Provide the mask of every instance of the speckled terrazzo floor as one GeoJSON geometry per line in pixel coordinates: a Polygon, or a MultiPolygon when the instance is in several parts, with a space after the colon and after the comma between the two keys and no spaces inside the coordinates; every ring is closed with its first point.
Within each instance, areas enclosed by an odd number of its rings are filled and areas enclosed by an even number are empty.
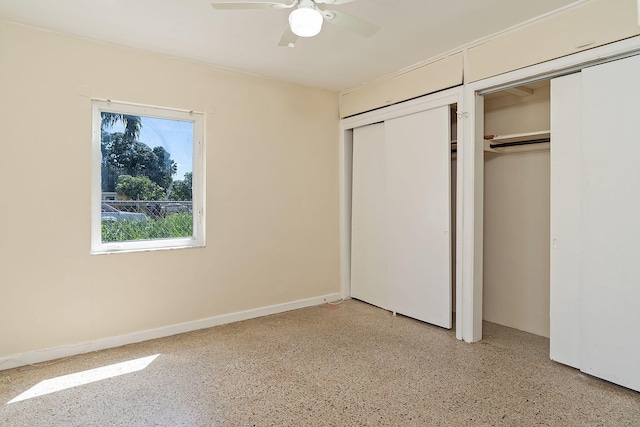
{"type": "Polygon", "coordinates": [[[46,367],[24,367],[0,372],[0,426],[544,426],[640,426],[640,394],[606,383],[548,360],[548,339],[487,323],[484,327],[484,341],[471,345],[456,340],[452,332],[389,313],[357,301],[347,301],[338,307],[319,306],[74,357],[46,367]],[[43,380],[156,354],[160,354],[146,369],[14,403],[6,403],[43,380]]]}

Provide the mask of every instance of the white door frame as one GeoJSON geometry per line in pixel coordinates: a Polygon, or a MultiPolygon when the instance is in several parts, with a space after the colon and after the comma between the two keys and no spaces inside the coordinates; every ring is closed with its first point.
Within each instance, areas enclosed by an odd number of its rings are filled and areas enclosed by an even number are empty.
{"type": "MultiPolygon", "coordinates": [[[[354,128],[367,125],[447,105],[457,104],[458,112],[463,111],[463,94],[462,87],[457,87],[429,95],[341,120],[340,125],[339,148],[340,221],[340,271],[341,293],[343,298],[348,298],[350,294],[351,236],[351,197],[352,157],[353,141],[352,132],[354,128]]],[[[462,238],[464,234],[461,230],[462,209],[458,209],[456,216],[457,237],[456,246],[456,337],[462,340],[462,289],[461,260],[462,238]]],[[[457,176],[457,206],[462,206],[461,176],[462,168],[458,167],[457,176]]],[[[458,148],[463,142],[463,124],[459,114],[457,125],[457,134],[458,148]]],[[[462,157],[458,151],[458,163],[462,157]]]]}
{"type": "Polygon", "coordinates": [[[463,265],[456,267],[457,274],[461,268],[462,282],[458,276],[456,291],[462,291],[461,307],[457,304],[457,312],[461,310],[462,318],[457,314],[457,330],[457,337],[468,342],[475,342],[482,339],[483,251],[483,221],[484,169],[483,134],[484,111],[482,95],[508,87],[568,74],[589,66],[627,56],[640,50],[640,35],[625,40],[610,44],[475,82],[464,84],[463,89],[463,105],[467,106],[464,112],[463,129],[462,134],[468,136],[458,143],[458,211],[463,213],[461,219],[459,214],[457,222],[461,231],[457,238],[458,254],[462,246],[462,255],[457,262],[463,265]],[[460,194],[465,196],[460,202],[460,194]]]}

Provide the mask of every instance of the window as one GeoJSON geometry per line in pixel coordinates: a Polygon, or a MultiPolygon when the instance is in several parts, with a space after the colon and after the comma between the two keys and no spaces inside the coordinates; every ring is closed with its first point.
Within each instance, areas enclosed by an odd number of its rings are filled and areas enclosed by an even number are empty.
{"type": "Polygon", "coordinates": [[[203,165],[204,149],[204,121],[202,113],[106,101],[93,100],[92,213],[92,253],[102,253],[204,246],[204,169],[203,165]]]}

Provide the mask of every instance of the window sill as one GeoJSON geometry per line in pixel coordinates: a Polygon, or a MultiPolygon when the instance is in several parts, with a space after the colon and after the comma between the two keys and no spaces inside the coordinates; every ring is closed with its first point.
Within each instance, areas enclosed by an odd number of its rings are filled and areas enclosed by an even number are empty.
{"type": "Polygon", "coordinates": [[[206,246],[203,242],[198,241],[195,239],[169,239],[165,240],[160,240],[133,242],[123,242],[101,243],[92,248],[91,255],[103,255],[123,253],[142,252],[172,250],[194,248],[202,248],[206,246]]]}

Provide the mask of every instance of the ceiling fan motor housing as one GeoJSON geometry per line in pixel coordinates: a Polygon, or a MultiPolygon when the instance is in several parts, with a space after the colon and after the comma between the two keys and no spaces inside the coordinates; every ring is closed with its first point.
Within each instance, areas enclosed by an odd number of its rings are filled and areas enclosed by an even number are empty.
{"type": "Polygon", "coordinates": [[[292,32],[301,37],[312,37],[317,35],[321,31],[323,20],[323,16],[317,9],[315,2],[311,0],[301,0],[299,6],[289,14],[289,22],[292,32]]]}

